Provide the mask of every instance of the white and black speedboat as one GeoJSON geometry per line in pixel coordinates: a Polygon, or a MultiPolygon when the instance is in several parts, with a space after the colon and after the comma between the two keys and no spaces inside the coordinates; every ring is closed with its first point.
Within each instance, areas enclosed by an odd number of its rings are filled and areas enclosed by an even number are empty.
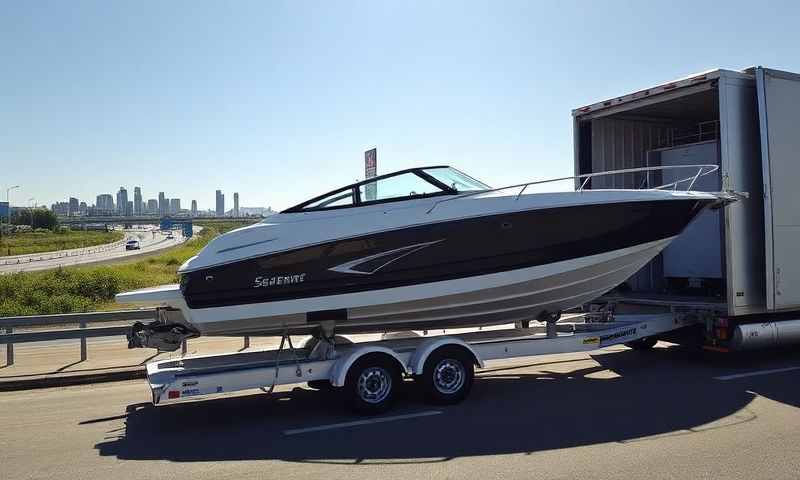
{"type": "Polygon", "coordinates": [[[527,187],[494,189],[455,169],[445,166],[404,170],[350,185],[319,196],[251,225],[219,236],[179,268],[182,283],[118,294],[117,302],[161,304],[159,321],[136,326],[129,337],[131,346],[153,346],[165,349],[177,348],[183,338],[201,335],[271,335],[313,333],[321,327],[339,333],[473,326],[551,318],[563,310],[586,303],[619,285],[666,247],[704,208],[724,201],[722,194],[658,189],[628,190],[586,190],[550,193],[525,193],[527,187]]]}

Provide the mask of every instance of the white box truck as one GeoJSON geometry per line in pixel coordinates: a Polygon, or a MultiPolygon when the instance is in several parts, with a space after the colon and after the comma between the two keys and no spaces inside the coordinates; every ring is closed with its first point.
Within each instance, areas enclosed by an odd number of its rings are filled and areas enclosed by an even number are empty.
{"type": "MultiPolygon", "coordinates": [[[[720,210],[707,212],[690,226],[678,240],[621,287],[602,299],[623,308],[634,304],[668,309],[680,315],[697,317],[705,348],[726,350],[773,346],[800,342],[800,186],[796,183],[800,178],[800,74],[758,67],[738,71],[715,69],[573,110],[574,138],[574,167],[576,175],[612,170],[663,165],[717,164],[720,170],[694,189],[745,191],[750,197],[720,210]]],[[[592,178],[589,188],[627,188],[670,179],[646,177],[644,173],[592,178]]]]}

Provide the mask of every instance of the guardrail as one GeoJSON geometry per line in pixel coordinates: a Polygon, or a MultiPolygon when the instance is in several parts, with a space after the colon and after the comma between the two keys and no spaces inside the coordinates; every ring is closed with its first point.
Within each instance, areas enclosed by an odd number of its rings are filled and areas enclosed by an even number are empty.
{"type": "MultiPolygon", "coordinates": [[[[6,366],[14,365],[14,344],[39,342],[68,339],[80,339],[80,352],[81,362],[88,359],[87,338],[126,335],[132,323],[136,321],[150,321],[155,319],[155,309],[141,309],[101,312],[50,315],[6,317],[0,318],[0,332],[6,331],[0,334],[0,345],[6,345],[6,366]],[[51,330],[31,331],[15,333],[13,329],[21,327],[46,327],[55,325],[78,326],[78,328],[51,330]],[[124,325],[97,327],[89,327],[88,324],[128,322],[124,325]]],[[[187,352],[187,345],[185,340],[180,348],[183,355],[187,352]]],[[[250,337],[244,337],[244,348],[248,348],[250,344],[250,337]]]]}
{"type": "Polygon", "coordinates": [[[78,256],[112,250],[123,247],[127,239],[123,239],[111,243],[88,247],[83,247],[75,249],[63,250],[55,252],[44,252],[37,254],[25,254],[0,257],[0,265],[6,266],[24,264],[39,261],[78,256]]]}

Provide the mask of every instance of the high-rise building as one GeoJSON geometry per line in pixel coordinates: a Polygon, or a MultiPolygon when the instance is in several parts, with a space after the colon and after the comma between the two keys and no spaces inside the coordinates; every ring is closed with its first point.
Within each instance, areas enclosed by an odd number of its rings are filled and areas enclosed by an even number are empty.
{"type": "Polygon", "coordinates": [[[170,214],[177,214],[179,213],[181,209],[180,204],[180,199],[176,198],[172,198],[174,199],[170,199],[170,214]]]}
{"type": "Polygon", "coordinates": [[[240,212],[239,211],[239,196],[238,192],[234,192],[234,199],[233,216],[235,217],[239,217],[240,212]]]}
{"type": "Polygon", "coordinates": [[[133,201],[128,201],[126,205],[126,207],[124,215],[127,216],[131,216],[133,215],[134,203],[133,201]]]}
{"type": "Polygon", "coordinates": [[[79,207],[79,214],[82,216],[86,216],[88,213],[88,205],[85,203],[87,202],[80,202],[79,207]]]}
{"type": "Polygon", "coordinates": [[[137,186],[138,187],[134,187],[134,215],[142,215],[142,199],[141,188],[137,186]]]}
{"type": "Polygon", "coordinates": [[[101,194],[96,197],[96,202],[95,207],[98,213],[106,215],[113,213],[115,209],[114,199],[111,194],[101,194]]]}
{"type": "Polygon", "coordinates": [[[75,216],[79,215],[79,201],[77,198],[71,197],[69,199],[69,206],[68,215],[71,216],[75,216]]]}
{"type": "Polygon", "coordinates": [[[158,214],[163,216],[167,214],[168,206],[168,204],[165,197],[164,192],[159,192],[158,199],[158,214]]]}
{"type": "Polygon", "coordinates": [[[120,188],[117,194],[117,202],[116,200],[117,208],[117,213],[121,215],[126,215],[128,200],[127,191],[124,187],[120,187],[120,188]]]}
{"type": "Polygon", "coordinates": [[[191,203],[191,216],[193,217],[197,215],[197,204],[196,200],[192,200],[191,203]]]}
{"type": "Polygon", "coordinates": [[[158,202],[156,199],[151,199],[147,200],[146,213],[151,214],[157,214],[159,213],[158,202]]]}
{"type": "Polygon", "coordinates": [[[57,202],[51,205],[51,209],[55,215],[60,216],[69,216],[69,202],[57,202]]]}
{"type": "Polygon", "coordinates": [[[225,213],[224,204],[224,195],[221,190],[216,190],[216,217],[223,217],[225,213]]]}

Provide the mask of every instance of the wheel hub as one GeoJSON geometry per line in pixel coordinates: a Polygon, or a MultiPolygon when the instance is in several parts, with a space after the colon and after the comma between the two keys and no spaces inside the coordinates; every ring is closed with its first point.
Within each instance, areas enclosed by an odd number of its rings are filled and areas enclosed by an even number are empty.
{"type": "Polygon", "coordinates": [[[437,390],[444,394],[451,394],[456,392],[464,386],[465,376],[465,369],[463,365],[460,361],[453,359],[444,359],[437,364],[434,370],[434,385],[437,390]]]}
{"type": "Polygon", "coordinates": [[[374,404],[380,403],[388,397],[392,387],[392,377],[386,369],[379,367],[371,367],[361,372],[358,379],[357,387],[359,397],[366,402],[374,404]]]}

